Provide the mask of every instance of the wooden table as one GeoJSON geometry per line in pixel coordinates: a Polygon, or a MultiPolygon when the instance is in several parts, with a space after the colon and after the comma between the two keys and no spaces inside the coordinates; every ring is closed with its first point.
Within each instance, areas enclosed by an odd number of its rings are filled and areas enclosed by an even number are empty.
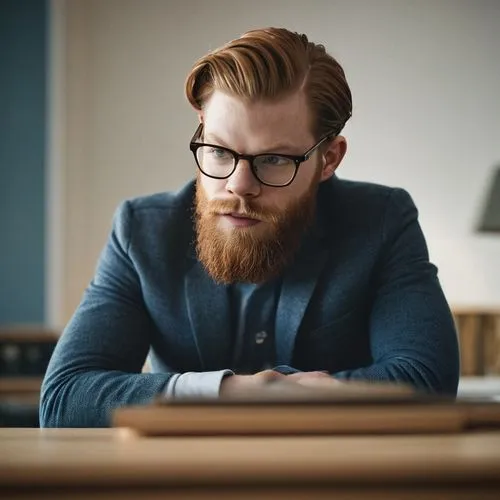
{"type": "Polygon", "coordinates": [[[202,499],[255,499],[259,498],[292,499],[425,499],[500,499],[500,431],[443,435],[395,436],[240,437],[166,438],[141,438],[128,429],[0,429],[0,497],[12,499],[24,498],[51,499],[158,499],[163,498],[202,499]]]}

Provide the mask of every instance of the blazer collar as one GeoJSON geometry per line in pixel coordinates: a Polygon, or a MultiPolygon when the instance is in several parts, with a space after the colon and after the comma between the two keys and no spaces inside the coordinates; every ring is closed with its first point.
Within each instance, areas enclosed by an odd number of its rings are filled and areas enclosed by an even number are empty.
{"type": "Polygon", "coordinates": [[[302,247],[293,264],[284,274],[280,296],[277,307],[275,329],[276,353],[276,365],[287,365],[291,363],[296,336],[300,327],[305,313],[327,260],[328,253],[320,234],[311,232],[309,237],[305,239],[302,247]]]}

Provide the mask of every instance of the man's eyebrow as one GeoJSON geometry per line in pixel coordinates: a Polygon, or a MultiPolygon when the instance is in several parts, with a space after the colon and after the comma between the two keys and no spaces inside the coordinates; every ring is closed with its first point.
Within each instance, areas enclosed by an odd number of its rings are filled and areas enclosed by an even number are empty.
{"type": "Polygon", "coordinates": [[[218,145],[229,148],[228,144],[214,133],[205,133],[203,138],[204,142],[217,144],[218,145]]]}
{"type": "Polygon", "coordinates": [[[273,153],[275,152],[287,154],[296,154],[294,155],[301,154],[297,152],[298,150],[297,144],[287,143],[277,143],[272,146],[273,147],[268,147],[262,150],[262,153],[273,153]]]}
{"type": "MultiPolygon", "coordinates": [[[[281,143],[274,143],[271,147],[261,148],[259,152],[254,154],[276,153],[291,154],[301,154],[296,152],[298,149],[296,144],[285,142],[281,143]]],[[[216,144],[229,149],[233,149],[227,143],[214,133],[207,133],[204,138],[204,142],[216,144]]]]}

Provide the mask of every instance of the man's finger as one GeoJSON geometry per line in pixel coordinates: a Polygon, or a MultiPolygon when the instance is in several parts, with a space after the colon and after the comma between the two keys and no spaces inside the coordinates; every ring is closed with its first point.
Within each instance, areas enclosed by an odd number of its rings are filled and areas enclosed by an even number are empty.
{"type": "Polygon", "coordinates": [[[330,378],[330,376],[327,372],[319,371],[313,371],[311,372],[300,372],[289,375],[288,374],[288,378],[297,381],[303,379],[311,379],[326,378],[330,378]]]}

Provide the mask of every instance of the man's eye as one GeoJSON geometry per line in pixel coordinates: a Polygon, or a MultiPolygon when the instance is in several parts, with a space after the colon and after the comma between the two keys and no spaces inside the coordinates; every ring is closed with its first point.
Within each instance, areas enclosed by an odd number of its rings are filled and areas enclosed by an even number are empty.
{"type": "Polygon", "coordinates": [[[285,157],[277,155],[268,155],[264,156],[260,156],[259,159],[258,163],[263,166],[283,166],[288,164],[292,161],[291,160],[285,157]]]}
{"type": "Polygon", "coordinates": [[[218,148],[212,148],[209,150],[209,154],[215,158],[218,159],[225,159],[229,157],[230,155],[226,150],[218,148]]]}

